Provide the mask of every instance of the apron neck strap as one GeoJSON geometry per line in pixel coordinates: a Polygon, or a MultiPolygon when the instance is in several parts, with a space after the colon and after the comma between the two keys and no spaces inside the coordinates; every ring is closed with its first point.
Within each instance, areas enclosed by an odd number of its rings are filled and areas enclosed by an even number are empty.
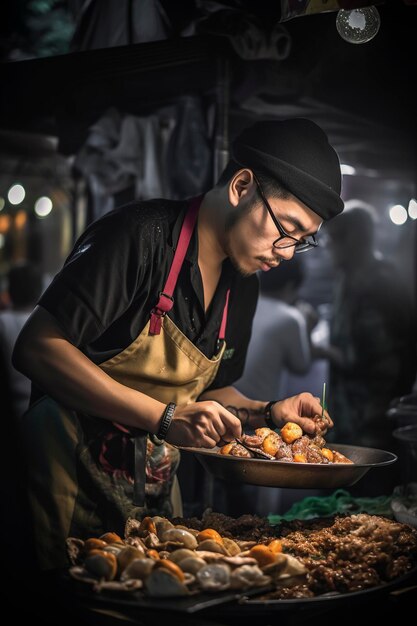
{"type": "Polygon", "coordinates": [[[226,293],[225,305],[224,306],[221,324],[220,327],[218,338],[218,342],[224,341],[225,337],[227,320],[228,310],[230,292],[230,288],[229,288],[226,293]]]}
{"type": "Polygon", "coordinates": [[[199,208],[203,198],[203,194],[191,200],[181,230],[171,267],[163,291],[159,293],[159,298],[158,302],[151,312],[149,333],[152,335],[159,335],[161,330],[162,320],[166,313],[172,309],[174,303],[173,296],[174,291],[196,222],[199,208]]]}

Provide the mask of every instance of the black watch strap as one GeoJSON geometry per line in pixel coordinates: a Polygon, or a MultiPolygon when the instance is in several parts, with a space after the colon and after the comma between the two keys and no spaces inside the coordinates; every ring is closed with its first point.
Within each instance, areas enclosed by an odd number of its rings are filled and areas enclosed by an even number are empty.
{"type": "Polygon", "coordinates": [[[153,442],[157,444],[162,444],[165,439],[172,421],[176,407],[176,403],[171,402],[167,404],[167,405],[162,415],[158,431],[152,438],[153,442]]]}
{"type": "Polygon", "coordinates": [[[271,413],[273,405],[278,402],[278,400],[274,400],[267,403],[264,409],[265,418],[266,426],[270,429],[274,431],[277,427],[272,418],[272,414],[271,413]]]}

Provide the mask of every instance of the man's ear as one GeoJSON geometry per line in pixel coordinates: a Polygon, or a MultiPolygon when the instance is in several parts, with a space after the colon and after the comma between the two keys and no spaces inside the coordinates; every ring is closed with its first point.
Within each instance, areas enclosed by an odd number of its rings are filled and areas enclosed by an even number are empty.
{"type": "Polygon", "coordinates": [[[230,182],[229,187],[229,202],[236,208],[240,201],[252,193],[255,185],[253,173],[250,169],[244,168],[235,173],[230,182]]]}

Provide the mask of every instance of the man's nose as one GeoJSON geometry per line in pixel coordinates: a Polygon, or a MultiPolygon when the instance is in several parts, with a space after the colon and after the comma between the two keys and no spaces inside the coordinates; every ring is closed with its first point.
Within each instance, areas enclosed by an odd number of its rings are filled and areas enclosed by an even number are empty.
{"type": "Polygon", "coordinates": [[[292,247],[282,248],[274,248],[274,252],[277,257],[286,261],[292,259],[295,253],[295,246],[290,246],[292,247]]]}

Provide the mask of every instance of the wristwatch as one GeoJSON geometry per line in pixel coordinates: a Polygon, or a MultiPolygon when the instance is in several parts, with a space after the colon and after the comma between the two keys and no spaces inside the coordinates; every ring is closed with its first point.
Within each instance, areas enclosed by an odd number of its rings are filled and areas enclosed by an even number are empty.
{"type": "Polygon", "coordinates": [[[176,407],[176,405],[173,401],[167,404],[162,415],[158,431],[155,435],[151,435],[151,439],[156,445],[160,445],[164,442],[173,418],[176,407]]]}
{"type": "Polygon", "coordinates": [[[274,404],[278,402],[278,400],[274,400],[267,403],[264,409],[265,418],[266,426],[270,429],[274,431],[277,427],[273,420],[272,415],[272,408],[274,404]]]}

